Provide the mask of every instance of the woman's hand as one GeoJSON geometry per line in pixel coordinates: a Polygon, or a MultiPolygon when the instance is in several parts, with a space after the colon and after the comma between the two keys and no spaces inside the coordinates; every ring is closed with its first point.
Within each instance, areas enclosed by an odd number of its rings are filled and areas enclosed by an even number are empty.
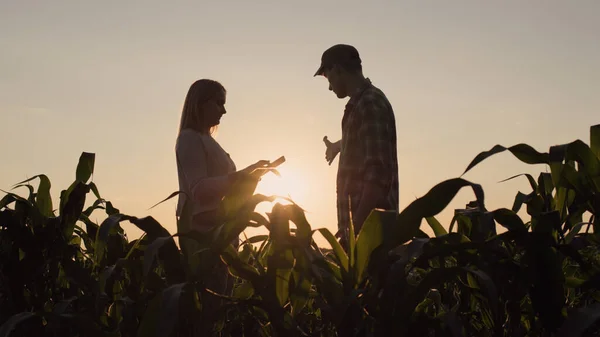
{"type": "Polygon", "coordinates": [[[265,168],[269,163],[270,165],[270,161],[266,160],[260,160],[255,163],[241,170],[240,172],[242,172],[246,174],[251,174],[255,171],[260,168],[265,168]]]}
{"type": "Polygon", "coordinates": [[[262,176],[262,172],[259,174],[255,173],[262,168],[267,168],[265,167],[271,163],[267,160],[260,160],[253,164],[252,164],[245,168],[234,173],[230,174],[230,183],[234,183],[242,179],[249,179],[253,178],[258,180],[262,176]]]}

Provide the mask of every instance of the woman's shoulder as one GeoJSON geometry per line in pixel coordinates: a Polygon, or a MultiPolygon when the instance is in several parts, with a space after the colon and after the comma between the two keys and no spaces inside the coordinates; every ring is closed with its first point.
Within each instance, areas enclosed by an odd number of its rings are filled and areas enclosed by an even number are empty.
{"type": "Polygon", "coordinates": [[[184,129],[179,132],[179,133],[177,137],[177,143],[184,142],[201,142],[206,141],[206,135],[203,134],[195,130],[191,129],[184,129]]]}
{"type": "Polygon", "coordinates": [[[178,133],[175,146],[177,150],[180,150],[192,147],[196,147],[201,144],[203,141],[201,133],[191,129],[183,129],[178,133]]]}

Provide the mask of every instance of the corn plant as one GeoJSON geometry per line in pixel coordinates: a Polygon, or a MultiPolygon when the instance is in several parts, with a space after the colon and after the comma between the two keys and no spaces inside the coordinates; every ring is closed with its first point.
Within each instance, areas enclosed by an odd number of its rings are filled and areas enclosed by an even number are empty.
{"type": "MultiPolygon", "coordinates": [[[[506,179],[526,178],[532,190],[517,193],[512,206],[488,211],[482,186],[459,177],[441,182],[400,212],[373,211],[357,235],[350,235],[345,250],[327,228],[311,228],[301,207],[290,200],[289,204],[276,203],[266,217],[256,212],[256,206],[277,198],[254,193],[263,171],[239,180],[221,204],[219,225],[204,233],[192,230],[189,203],[177,221],[177,233],[171,233],[151,217],[139,218],[124,214],[102,197],[92,179],[95,154],[82,153],[73,183],[61,193],[59,207],[54,210],[48,176],[39,175],[14,186],[29,192],[25,197],[9,191],[0,201],[0,336],[433,336],[599,336],[600,300],[600,226],[596,215],[600,206],[600,126],[591,126],[589,145],[579,140],[540,152],[525,144],[506,147],[498,145],[476,156],[464,173],[491,156],[507,150],[524,163],[546,165],[549,170],[536,177],[526,174],[506,179]],[[475,200],[456,212],[447,228],[435,218],[465,186],[473,190],[475,200]],[[120,224],[126,220],[145,232],[139,239],[130,242],[120,224]],[[246,238],[243,233],[248,226],[266,228],[266,234],[246,238]],[[317,231],[331,247],[319,247],[313,239],[317,231]],[[106,219],[98,224],[91,219],[95,212],[106,212],[106,219]],[[420,229],[426,223],[435,234],[431,238],[420,229]],[[527,217],[517,214],[525,206],[527,217]],[[227,279],[217,279],[215,275],[228,275],[227,279]],[[39,180],[37,189],[30,183],[39,180]]],[[[176,191],[164,200],[180,195],[176,191]]]]}

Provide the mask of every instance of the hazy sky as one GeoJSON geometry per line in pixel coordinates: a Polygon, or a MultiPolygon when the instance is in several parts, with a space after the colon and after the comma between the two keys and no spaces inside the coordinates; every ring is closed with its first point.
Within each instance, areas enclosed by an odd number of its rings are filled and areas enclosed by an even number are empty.
{"type": "MultiPolygon", "coordinates": [[[[397,121],[401,209],[442,180],[459,176],[474,156],[496,144],[528,143],[540,150],[580,138],[587,142],[589,126],[597,123],[600,110],[600,1],[582,1],[223,1],[48,1],[0,0],[0,139],[3,147],[0,171],[0,188],[6,190],[19,181],[43,172],[51,178],[56,206],[59,192],[72,182],[78,158],[82,151],[97,153],[94,179],[103,197],[112,201],[122,212],[141,217],[150,214],[175,233],[175,199],[149,211],[149,207],[178,189],[174,145],[183,101],[190,84],[201,77],[219,80],[228,89],[227,110],[216,138],[241,169],[257,160],[286,156],[282,179],[265,178],[259,187],[261,193],[288,193],[307,210],[312,227],[327,227],[335,231],[335,174],[338,161],[328,167],[324,158],[323,135],[338,139],[345,100],[337,100],[323,77],[313,78],[323,50],[336,43],[354,44],[362,56],[365,75],[386,93],[394,107],[397,121]]],[[[528,191],[526,179],[498,184],[501,179],[523,172],[539,173],[545,166],[525,166],[507,153],[488,160],[465,177],[484,186],[488,208],[510,207],[517,190],[528,191]]],[[[473,197],[465,189],[439,218],[448,226],[454,208],[460,208],[473,197]]],[[[125,225],[131,240],[141,233],[125,225]]]]}

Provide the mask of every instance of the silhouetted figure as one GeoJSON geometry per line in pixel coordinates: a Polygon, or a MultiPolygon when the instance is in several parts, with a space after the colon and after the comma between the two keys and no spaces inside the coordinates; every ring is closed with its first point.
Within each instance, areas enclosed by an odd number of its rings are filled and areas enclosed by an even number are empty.
{"type": "Polygon", "coordinates": [[[340,156],[336,184],[338,217],[338,236],[342,242],[346,242],[350,220],[352,218],[356,235],[369,214],[375,208],[398,211],[399,207],[399,197],[396,129],[393,108],[383,92],[372,84],[362,73],[362,62],[357,49],[350,45],[338,44],[326,50],[322,55],[321,64],[314,76],[322,75],[329,81],[329,87],[340,99],[350,97],[345,109],[342,121],[342,139],[336,142],[330,142],[327,137],[323,139],[326,145],[326,160],[330,165],[339,152],[340,156]]]}
{"type": "MultiPolygon", "coordinates": [[[[212,132],[220,123],[221,117],[225,114],[226,90],[219,82],[207,79],[200,79],[191,85],[187,94],[182,112],[180,126],[176,144],[176,155],[179,185],[179,190],[187,194],[179,194],[176,215],[181,218],[186,195],[189,195],[192,206],[191,223],[191,230],[203,233],[222,223],[219,211],[220,203],[236,180],[259,167],[266,165],[268,161],[260,161],[240,171],[236,171],[236,167],[229,155],[212,136],[212,132]]],[[[207,280],[206,287],[218,293],[228,295],[231,290],[231,281],[226,268],[220,261],[215,261],[218,265],[210,269],[211,276],[207,280]]],[[[217,309],[220,303],[214,296],[203,296],[201,300],[205,318],[217,309]]],[[[185,238],[181,238],[180,242],[185,242],[185,238]]]]}

